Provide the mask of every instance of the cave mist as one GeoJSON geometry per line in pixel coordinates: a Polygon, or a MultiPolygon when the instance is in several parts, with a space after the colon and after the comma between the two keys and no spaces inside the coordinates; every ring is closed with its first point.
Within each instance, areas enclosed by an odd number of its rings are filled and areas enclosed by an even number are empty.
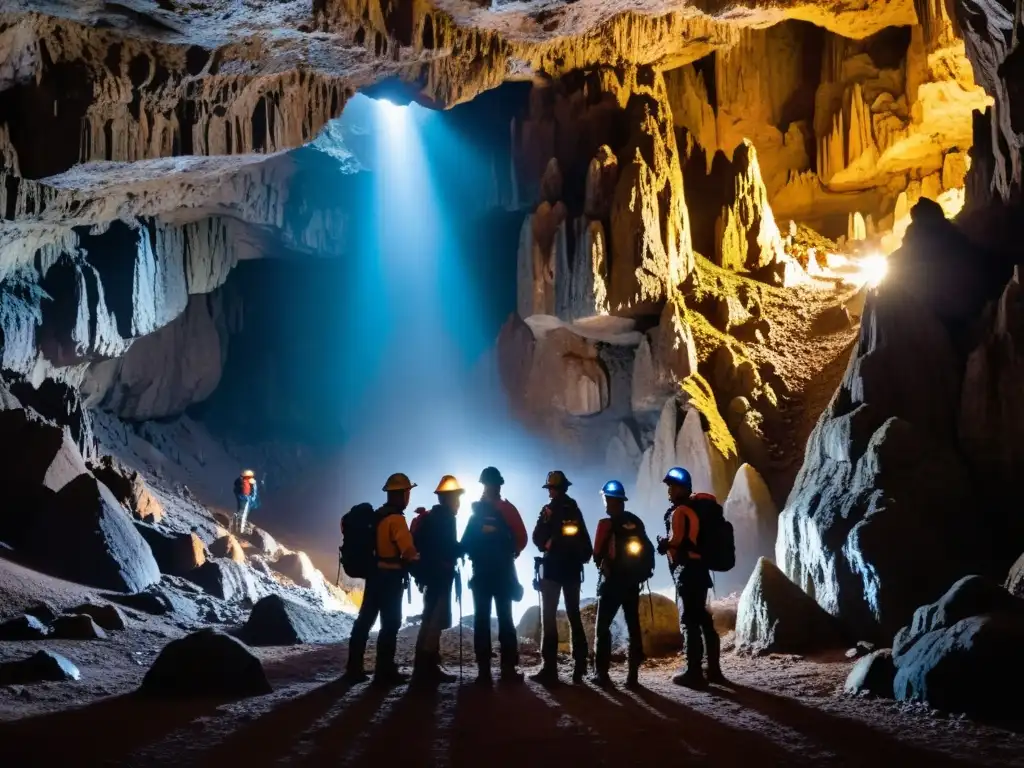
{"type": "MultiPolygon", "coordinates": [[[[337,366],[340,449],[332,460],[310,471],[299,485],[269,496],[262,517],[289,545],[305,549],[330,580],[336,576],[341,515],[359,502],[384,503],[381,487],[390,473],[405,472],[416,484],[406,518],[411,521],[415,509],[437,503],[433,490],[443,474],[454,474],[467,490],[459,517],[460,534],[482,489],[476,481],[485,465],[498,466],[506,481],[504,495],[518,507],[529,532],[548,496],[542,486],[549,469],[563,469],[574,483],[570,491],[587,516],[592,536],[603,510],[600,488],[606,479],[602,466],[575,466],[555,446],[531,435],[513,419],[499,379],[494,344],[500,322],[515,309],[515,240],[495,234],[467,238],[460,222],[487,197],[491,158],[475,146],[471,136],[452,127],[450,113],[357,96],[347,104],[338,133],[363,138],[360,161],[370,170],[372,194],[360,204],[360,221],[343,279],[333,289],[335,306],[324,310],[324,321],[341,324],[333,365],[337,366]]],[[[534,549],[531,543],[517,563],[526,598],[514,607],[517,619],[536,600],[531,591],[534,549]]],[[[588,565],[583,594],[593,596],[597,573],[588,565]]],[[[407,616],[421,612],[421,596],[413,589],[413,604],[405,607],[407,616]]],[[[331,155],[345,156],[343,147],[332,148],[321,142],[331,155]]],[[[468,563],[463,569],[464,585],[472,573],[468,563]]]]}

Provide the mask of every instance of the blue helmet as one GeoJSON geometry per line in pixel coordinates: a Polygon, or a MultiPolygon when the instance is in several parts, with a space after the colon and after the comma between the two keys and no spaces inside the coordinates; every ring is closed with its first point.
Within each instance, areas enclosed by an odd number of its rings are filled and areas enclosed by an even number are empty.
{"type": "Polygon", "coordinates": [[[602,494],[606,497],[620,499],[624,501],[628,500],[623,487],[622,483],[616,480],[610,480],[603,485],[602,494]]]}
{"type": "Polygon", "coordinates": [[[666,485],[679,485],[684,486],[689,489],[692,489],[692,481],[690,473],[686,469],[679,467],[674,467],[668,471],[663,480],[666,485]]]}

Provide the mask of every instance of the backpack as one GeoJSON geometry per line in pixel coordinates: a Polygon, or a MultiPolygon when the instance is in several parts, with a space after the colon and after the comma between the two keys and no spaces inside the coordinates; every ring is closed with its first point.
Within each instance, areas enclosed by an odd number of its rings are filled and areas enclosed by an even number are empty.
{"type": "Polygon", "coordinates": [[[577,504],[572,500],[553,511],[551,534],[551,548],[549,554],[556,558],[569,558],[577,560],[582,564],[591,558],[592,551],[582,514],[577,504]],[[570,533],[574,527],[575,531],[570,533]]]}
{"type": "Polygon", "coordinates": [[[615,541],[615,556],[612,567],[615,578],[629,584],[641,584],[652,578],[655,568],[655,548],[647,534],[643,523],[634,518],[628,518],[621,523],[612,525],[612,531],[615,541]]]}
{"type": "Polygon", "coordinates": [[[341,518],[342,544],[340,550],[341,565],[348,577],[365,579],[377,569],[376,546],[376,535],[379,518],[372,505],[368,503],[359,503],[341,518]]]}
{"type": "Polygon", "coordinates": [[[472,503],[473,516],[470,523],[469,537],[464,537],[466,552],[474,566],[474,571],[492,565],[496,567],[501,562],[514,560],[515,548],[512,533],[502,514],[495,505],[482,501],[472,503]]]}
{"type": "Polygon", "coordinates": [[[736,560],[734,530],[732,525],[724,516],[723,508],[714,496],[709,494],[699,493],[692,496],[687,505],[699,516],[700,524],[697,546],[702,561],[710,571],[726,572],[735,567],[736,560]]]}

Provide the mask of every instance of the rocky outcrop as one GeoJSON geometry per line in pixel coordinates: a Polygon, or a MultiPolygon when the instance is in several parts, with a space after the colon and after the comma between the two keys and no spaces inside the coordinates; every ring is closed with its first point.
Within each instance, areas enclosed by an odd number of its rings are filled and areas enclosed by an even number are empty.
{"type": "Polygon", "coordinates": [[[959,363],[945,328],[927,307],[891,284],[868,299],[859,341],[841,385],[811,435],[803,464],[780,519],[775,558],[787,575],[828,611],[866,638],[887,638],[906,622],[917,605],[934,598],[987,552],[984,525],[964,526],[956,510],[971,504],[968,475],[955,450],[955,419],[960,397],[959,363]],[[932,479],[939,474],[944,481],[937,485],[932,479]],[[895,548],[892,541],[908,542],[895,548]]]}
{"type": "Polygon", "coordinates": [[[206,593],[227,601],[237,601],[248,600],[254,603],[262,597],[264,592],[253,571],[248,565],[241,564],[228,559],[221,558],[209,560],[201,566],[186,574],[186,578],[201,587],[206,593]]]}
{"type": "Polygon", "coordinates": [[[1009,283],[984,322],[985,328],[983,340],[968,356],[964,377],[959,418],[960,439],[979,484],[979,492],[994,509],[1005,535],[1002,539],[1004,557],[1016,557],[1024,548],[1024,522],[1019,513],[1019,505],[1012,501],[1007,489],[1013,488],[1024,469],[1024,408],[1018,396],[1024,383],[1024,293],[1016,275],[1009,283]]]}
{"type": "Polygon", "coordinates": [[[161,504],[149,490],[139,471],[130,470],[111,456],[102,456],[99,462],[91,464],[89,468],[99,481],[103,483],[134,518],[152,523],[158,523],[164,518],[164,511],[161,504]]]}
{"type": "Polygon", "coordinates": [[[689,324],[685,320],[682,308],[679,301],[669,301],[662,312],[658,325],[646,333],[635,353],[631,384],[631,404],[633,412],[660,411],[668,398],[677,394],[682,381],[697,370],[696,347],[689,324]]]}
{"type": "Polygon", "coordinates": [[[770,491],[758,472],[747,463],[738,468],[730,491],[723,504],[725,518],[733,525],[736,548],[736,564],[733,570],[716,576],[716,589],[721,595],[743,589],[752,570],[761,557],[773,558],[778,522],[778,511],[772,499],[770,491]]]}
{"type": "Polygon", "coordinates": [[[923,701],[938,709],[980,716],[1014,717],[1021,712],[1021,704],[1010,693],[1024,682],[1024,667],[1018,651],[1024,638],[1024,601],[1010,595],[995,584],[976,576],[969,576],[957,582],[935,603],[919,607],[911,623],[897,635],[893,650],[896,673],[894,688],[897,699],[923,701]]]}
{"type": "Polygon", "coordinates": [[[1024,599],[1024,554],[1022,554],[1015,562],[1011,568],[1007,577],[1005,584],[1006,589],[1015,596],[1024,599]]]}
{"type": "Polygon", "coordinates": [[[81,387],[89,405],[111,411],[126,420],[139,421],[180,414],[190,405],[210,396],[220,381],[227,350],[227,334],[221,300],[218,296],[195,295],[191,297],[184,312],[171,323],[152,334],[136,341],[121,358],[94,364],[89,367],[81,387]]]}
{"type": "Polygon", "coordinates": [[[161,572],[170,575],[183,577],[206,562],[206,548],[201,539],[194,533],[177,533],[158,526],[137,522],[136,528],[149,545],[161,572]]]}
{"type": "Polygon", "coordinates": [[[215,629],[205,629],[172,642],[165,646],[146,673],[139,690],[142,694],[156,696],[177,696],[225,698],[237,698],[267,694],[272,690],[260,661],[242,642],[215,629]]]}
{"type": "Polygon", "coordinates": [[[762,557],[758,561],[739,601],[736,620],[736,642],[738,650],[753,653],[800,653],[837,647],[843,645],[844,635],[839,623],[808,596],[770,561],[762,557]]]}
{"type": "Polygon", "coordinates": [[[246,561],[246,557],[241,545],[234,535],[228,534],[217,539],[209,545],[209,550],[211,555],[215,558],[224,558],[243,565],[246,561]]]}
{"type": "Polygon", "coordinates": [[[711,390],[699,375],[692,375],[681,383],[682,411],[679,400],[672,398],[665,403],[655,429],[653,442],[643,453],[636,483],[639,504],[656,508],[663,506],[665,496],[662,482],[666,472],[673,466],[683,466],[691,472],[694,492],[711,493],[721,500],[726,497],[734,475],[737,457],[735,444],[717,409],[711,390]]]}
{"type": "Polygon", "coordinates": [[[247,622],[240,631],[240,635],[248,644],[256,646],[306,644],[326,644],[343,642],[351,634],[353,617],[338,613],[328,614],[279,595],[268,595],[255,604],[247,622]]]}

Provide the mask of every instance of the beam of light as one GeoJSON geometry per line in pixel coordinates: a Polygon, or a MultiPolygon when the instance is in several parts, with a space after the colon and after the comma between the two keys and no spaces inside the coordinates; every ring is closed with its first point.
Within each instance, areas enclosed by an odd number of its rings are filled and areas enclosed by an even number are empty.
{"type": "Polygon", "coordinates": [[[858,265],[859,277],[862,282],[870,288],[875,288],[884,280],[888,272],[888,262],[886,257],[879,253],[873,253],[859,260],[858,265]]]}

